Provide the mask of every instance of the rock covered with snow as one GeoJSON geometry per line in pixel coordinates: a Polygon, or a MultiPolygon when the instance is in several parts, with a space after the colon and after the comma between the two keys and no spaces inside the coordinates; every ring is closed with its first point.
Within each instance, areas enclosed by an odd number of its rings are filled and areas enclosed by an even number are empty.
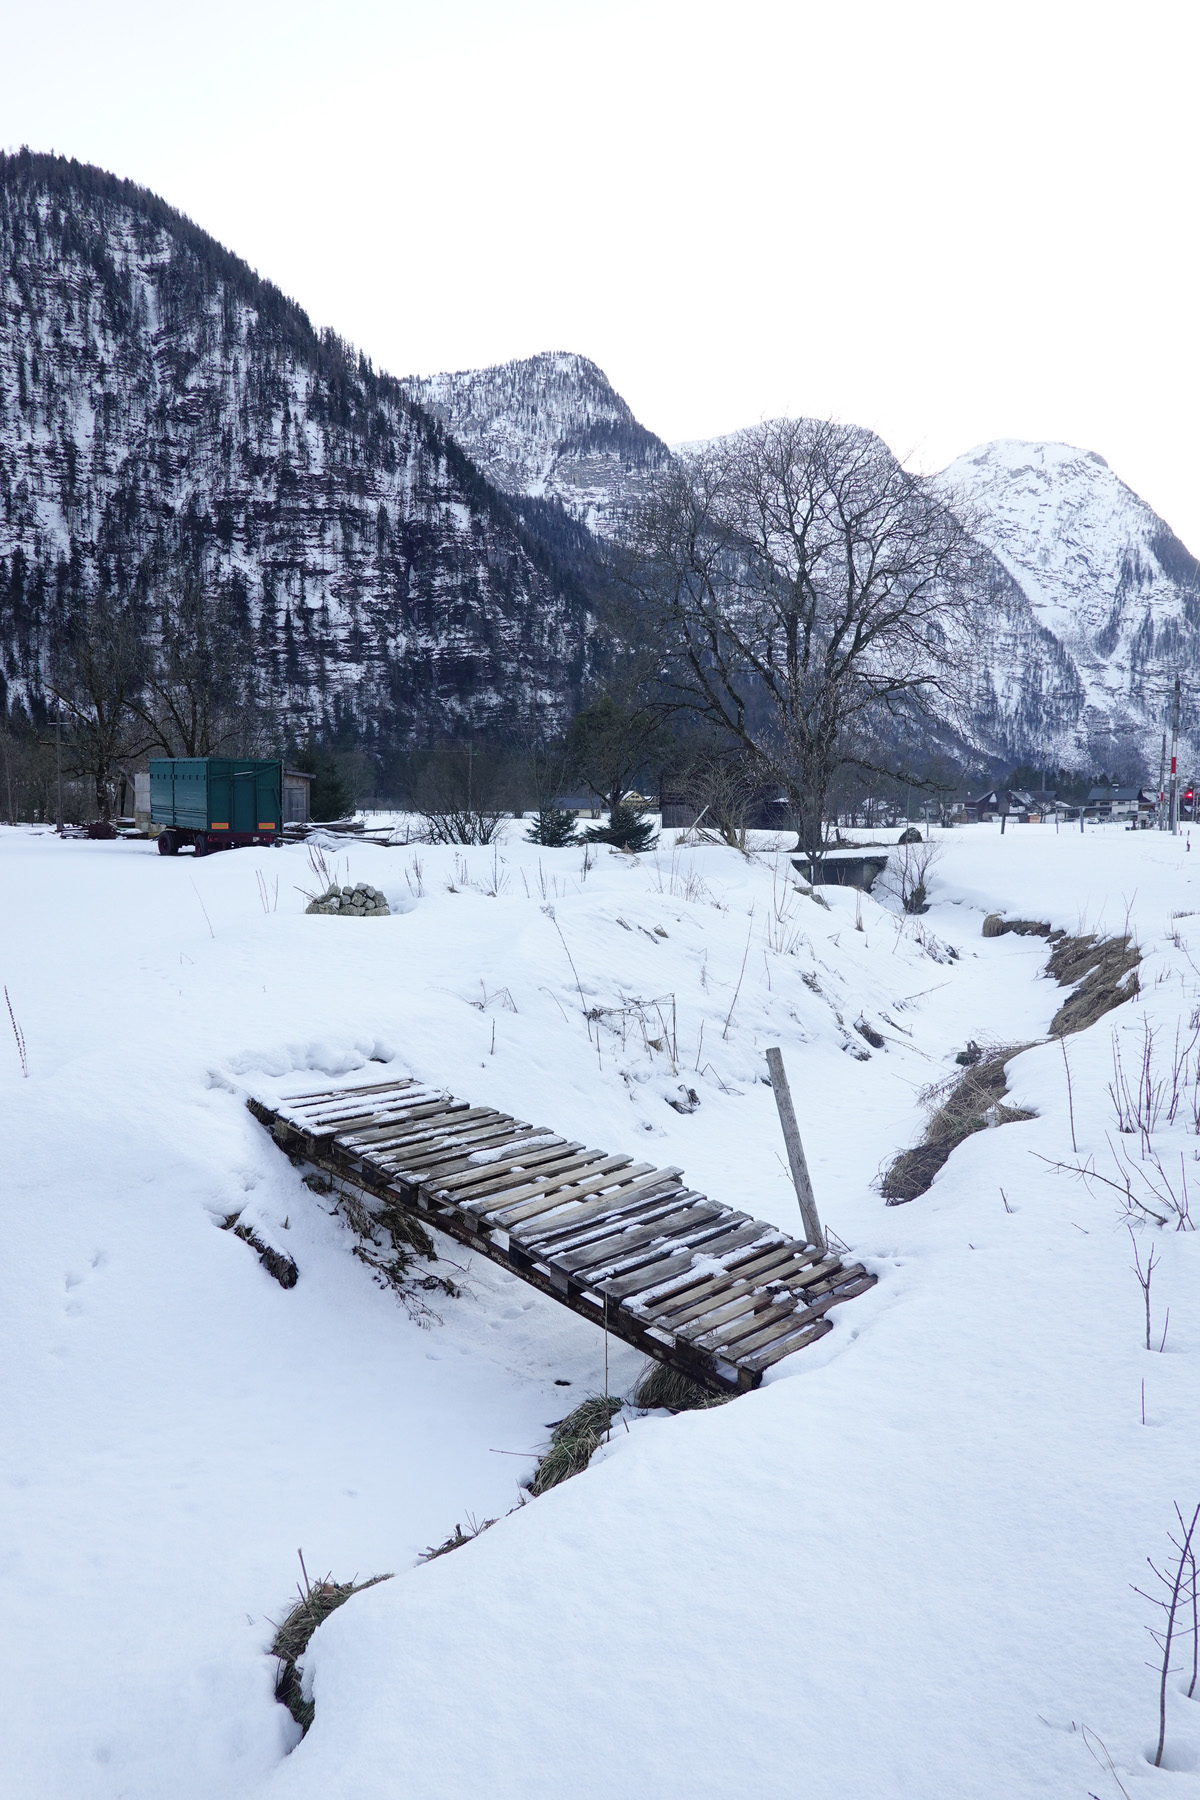
{"type": "Polygon", "coordinates": [[[305,909],[307,914],[321,914],[350,917],[389,916],[391,908],[383,892],[363,881],[352,886],[332,883],[326,891],[312,900],[305,909]]]}

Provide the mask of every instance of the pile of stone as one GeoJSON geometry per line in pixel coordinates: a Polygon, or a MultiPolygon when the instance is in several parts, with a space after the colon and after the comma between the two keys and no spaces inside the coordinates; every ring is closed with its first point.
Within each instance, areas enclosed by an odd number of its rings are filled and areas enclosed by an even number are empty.
{"type": "Polygon", "coordinates": [[[385,916],[391,914],[388,901],[382,892],[369,884],[360,882],[352,886],[331,884],[327,891],[313,899],[305,909],[307,914],[321,914],[356,917],[385,916]]]}

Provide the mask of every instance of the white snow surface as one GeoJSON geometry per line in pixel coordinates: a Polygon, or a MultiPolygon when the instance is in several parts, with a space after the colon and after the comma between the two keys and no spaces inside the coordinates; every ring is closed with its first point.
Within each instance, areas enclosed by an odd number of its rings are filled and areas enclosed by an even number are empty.
{"type": "MultiPolygon", "coordinates": [[[[1134,1071],[1148,1026],[1166,1085],[1198,1000],[1200,869],[1184,839],[1123,831],[969,828],[946,834],[925,918],[907,921],[890,901],[828,891],[828,911],[794,889],[787,857],[661,843],[657,858],[534,849],[513,828],[499,851],[350,847],[336,872],[379,885],[402,911],[371,922],[304,915],[307,857],[300,847],[164,860],[148,844],[63,842],[33,829],[0,829],[0,969],[29,1063],[0,1013],[0,1120],[4,1149],[0,1322],[5,1394],[0,1519],[6,1603],[0,1695],[4,1791],[27,1800],[452,1800],[641,1794],[700,1800],[787,1789],[819,1800],[1200,1795],[1200,1703],[1187,1697],[1190,1642],[1168,1687],[1167,1772],[1149,1767],[1158,1724],[1144,1558],[1166,1556],[1174,1506],[1200,1502],[1197,1235],[1142,1227],[1139,1252],[1156,1249],[1151,1353],[1118,1196],[1050,1168],[1085,1156],[1112,1174],[1114,1120],[1113,1031],[1134,1071]],[[554,1420],[605,1381],[603,1335],[490,1264],[445,1245],[468,1290],[423,1331],[350,1253],[353,1240],[256,1123],[243,1101],[406,1072],[606,1148],[681,1166],[700,1189],[786,1228],[797,1220],[762,1052],[783,1046],[822,1216],[881,1279],[755,1393],[701,1414],[623,1414],[589,1471],[508,1515],[554,1420]],[[1032,1045],[1010,1065],[1010,1099],[1039,1115],[967,1139],[921,1200],[887,1209],[872,1179],[924,1126],[920,1090],[951,1075],[966,1040],[1032,1045]],[[1140,998],[1068,1042],[1073,1119],[1060,1044],[1043,1042],[1063,992],[1045,977],[1043,940],[980,935],[991,909],[1076,929],[1136,930],[1143,952],[1140,998]],[[395,1573],[321,1626],[304,1660],[317,1717],[304,1742],[273,1694],[272,1634],[299,1577],[298,1546],[313,1577],[395,1573]],[[301,1270],[284,1292],[221,1221],[236,1211],[301,1270]],[[418,1567],[417,1555],[464,1521],[500,1521],[456,1553],[418,1567]],[[684,1117],[665,1104],[683,1082],[702,1102],[684,1117]],[[862,1017],[886,1039],[863,1061],[862,1017]]],[[[1166,1168],[1194,1168],[1194,1051],[1184,1101],[1152,1137],[1166,1168]]],[[[628,1393],[642,1360],[611,1340],[609,1391],[628,1393]]]]}

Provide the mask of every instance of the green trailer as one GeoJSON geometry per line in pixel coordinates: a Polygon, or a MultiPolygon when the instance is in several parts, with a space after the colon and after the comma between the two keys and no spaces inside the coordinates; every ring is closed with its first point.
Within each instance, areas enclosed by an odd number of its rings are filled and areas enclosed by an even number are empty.
{"type": "Polygon", "coordinates": [[[282,836],[283,765],[280,761],[225,758],[157,758],[150,761],[150,819],[158,829],[157,841],[160,854],[171,855],[192,844],[196,854],[253,844],[275,844],[282,836]]]}

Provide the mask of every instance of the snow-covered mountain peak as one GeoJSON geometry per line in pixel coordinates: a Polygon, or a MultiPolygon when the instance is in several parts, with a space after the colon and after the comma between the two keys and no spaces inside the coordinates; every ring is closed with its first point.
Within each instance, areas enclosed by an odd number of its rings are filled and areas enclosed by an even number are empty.
{"type": "Polygon", "coordinates": [[[936,487],[965,501],[979,535],[1024,589],[1042,622],[1074,650],[1088,643],[1108,656],[1123,631],[1149,612],[1157,617],[1179,611],[1179,580],[1193,560],[1157,514],[1126,485],[1097,453],[1058,443],[1000,440],[968,450],[934,479],[936,487]]]}
{"type": "Polygon", "coordinates": [[[409,396],[438,417],[496,487],[511,494],[559,500],[571,515],[602,535],[615,530],[622,509],[640,496],[652,474],[671,457],[665,444],[642,426],[595,362],[576,353],[555,351],[486,368],[408,377],[402,385],[409,396]]]}
{"type": "Polygon", "coordinates": [[[1143,753],[1161,720],[1167,692],[1184,642],[1195,635],[1200,566],[1166,524],[1110,467],[1100,454],[1061,443],[1004,439],[980,445],[960,456],[932,480],[934,488],[961,504],[977,537],[994,555],[1026,597],[1035,622],[1055,637],[1078,670],[1083,706],[1074,730],[1076,753],[1084,747],[1095,760],[1143,753]]]}

